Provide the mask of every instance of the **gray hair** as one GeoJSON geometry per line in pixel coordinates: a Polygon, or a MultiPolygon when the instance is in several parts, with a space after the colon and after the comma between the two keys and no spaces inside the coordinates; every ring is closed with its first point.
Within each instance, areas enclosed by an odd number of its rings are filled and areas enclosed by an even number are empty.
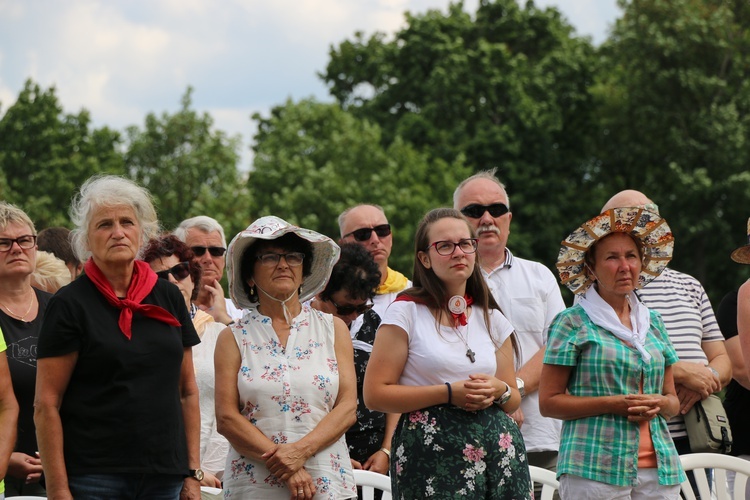
{"type": "Polygon", "coordinates": [[[124,205],[132,208],[141,229],[141,243],[143,244],[159,233],[159,224],[151,195],[146,189],[123,177],[111,175],[97,175],[88,179],[81,187],[79,192],[73,199],[70,210],[70,217],[75,227],[71,234],[71,242],[75,253],[81,262],[85,262],[91,255],[88,238],[88,228],[94,214],[99,208],[124,205]]]}
{"type": "Polygon", "coordinates": [[[24,224],[29,226],[32,234],[36,234],[35,226],[29,216],[20,208],[12,204],[5,202],[0,202],[0,228],[4,229],[10,224],[24,224]]]}
{"type": "Polygon", "coordinates": [[[368,206],[373,207],[380,211],[385,216],[384,210],[380,205],[366,203],[362,203],[348,208],[343,211],[338,217],[338,222],[341,238],[344,235],[343,230],[344,223],[346,218],[352,210],[364,206],[368,206]]]}
{"type": "Polygon", "coordinates": [[[461,190],[469,183],[478,179],[486,179],[492,181],[500,187],[505,194],[508,201],[508,207],[510,210],[510,200],[505,185],[496,177],[497,167],[493,167],[492,169],[480,171],[462,181],[456,188],[453,195],[453,200],[454,208],[459,210],[463,207],[458,207],[458,202],[461,190]]]}
{"type": "Polygon", "coordinates": [[[224,248],[227,248],[227,245],[224,231],[221,225],[214,219],[208,216],[203,215],[187,219],[182,221],[173,233],[178,239],[186,244],[188,229],[197,229],[206,233],[217,231],[220,235],[224,248]]]}

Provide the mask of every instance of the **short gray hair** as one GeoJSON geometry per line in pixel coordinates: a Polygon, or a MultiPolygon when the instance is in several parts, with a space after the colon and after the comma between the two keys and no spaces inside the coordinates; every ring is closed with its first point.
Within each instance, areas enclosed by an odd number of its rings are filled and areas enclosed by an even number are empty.
{"type": "Polygon", "coordinates": [[[357,205],[350,207],[344,210],[338,217],[338,223],[341,237],[344,236],[343,232],[343,228],[345,220],[351,211],[357,208],[364,206],[369,206],[375,208],[385,215],[384,209],[380,205],[366,203],[362,203],[357,205]]]}
{"type": "Polygon", "coordinates": [[[225,233],[221,225],[214,219],[208,216],[201,215],[191,218],[182,221],[173,233],[178,239],[186,244],[188,229],[197,229],[208,234],[217,230],[220,235],[224,248],[227,248],[225,233]]]}
{"type": "Polygon", "coordinates": [[[31,233],[35,235],[36,233],[35,227],[33,222],[30,218],[22,209],[12,204],[5,202],[0,202],[0,228],[2,229],[6,228],[9,224],[24,224],[29,226],[31,233]]]}
{"type": "Polygon", "coordinates": [[[91,255],[88,238],[88,228],[95,211],[103,207],[111,207],[121,205],[129,206],[133,209],[141,230],[141,245],[159,232],[159,224],[152,197],[148,191],[134,182],[123,177],[112,175],[97,175],[88,179],[81,187],[72,202],[70,210],[70,217],[75,227],[71,234],[71,242],[75,253],[81,262],[85,262],[91,255]]]}
{"type": "Polygon", "coordinates": [[[497,167],[493,167],[492,169],[480,171],[462,181],[456,188],[453,195],[453,200],[454,208],[459,210],[463,207],[458,207],[458,200],[460,195],[460,191],[469,183],[478,179],[486,179],[492,181],[500,187],[505,194],[508,201],[508,207],[510,210],[510,199],[507,193],[506,186],[496,177],[497,167]]]}

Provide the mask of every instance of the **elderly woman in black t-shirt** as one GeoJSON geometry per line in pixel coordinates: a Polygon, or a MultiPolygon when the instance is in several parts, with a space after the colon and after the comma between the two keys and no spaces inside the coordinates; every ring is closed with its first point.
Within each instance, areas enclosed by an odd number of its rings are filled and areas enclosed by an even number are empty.
{"type": "Polygon", "coordinates": [[[136,259],[142,244],[159,229],[149,192],[127,180],[116,176],[93,177],[83,185],[71,208],[71,217],[76,226],[72,241],[81,261],[85,261],[85,274],[51,298],[39,340],[35,419],[49,498],[113,498],[184,499],[200,497],[198,393],[194,376],[191,347],[199,341],[179,289],[167,280],[160,280],[146,263],[136,259]]]}

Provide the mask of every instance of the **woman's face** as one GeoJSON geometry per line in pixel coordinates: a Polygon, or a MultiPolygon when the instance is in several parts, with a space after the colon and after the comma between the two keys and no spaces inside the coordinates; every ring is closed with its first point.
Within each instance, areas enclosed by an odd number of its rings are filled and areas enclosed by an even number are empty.
{"type": "MultiPolygon", "coordinates": [[[[35,268],[37,250],[36,245],[29,249],[22,249],[17,242],[13,242],[9,250],[5,252],[0,252],[0,277],[6,278],[15,277],[19,277],[23,278],[33,273],[35,268]]],[[[30,227],[26,224],[12,222],[0,230],[0,239],[16,239],[34,234],[30,227]]]]}
{"type": "Polygon", "coordinates": [[[455,246],[452,253],[448,255],[441,255],[436,249],[436,242],[448,242],[456,244],[472,238],[469,227],[465,221],[450,216],[437,221],[431,225],[428,231],[429,241],[429,249],[418,252],[418,258],[425,267],[432,270],[438,278],[445,283],[465,283],[471,275],[474,269],[476,258],[476,252],[466,253],[459,247],[455,246]]]}
{"type": "Polygon", "coordinates": [[[100,207],[95,210],[89,224],[87,235],[89,246],[93,258],[98,266],[131,263],[135,260],[141,245],[141,228],[133,208],[128,205],[118,205],[110,207],[100,207]]]}
{"type": "Polygon", "coordinates": [[[624,233],[614,233],[597,242],[593,269],[598,285],[598,291],[601,297],[616,295],[625,295],[633,291],[637,286],[642,266],[640,254],[634,240],[628,235],[624,233]]]}
{"type": "MultiPolygon", "coordinates": [[[[303,264],[294,266],[290,265],[286,258],[279,258],[278,262],[274,264],[265,264],[258,258],[254,264],[253,272],[253,276],[248,282],[251,286],[255,284],[269,294],[283,301],[299,289],[303,281],[303,264]]],[[[283,249],[277,246],[269,245],[261,248],[257,253],[257,257],[274,254],[286,254],[294,252],[293,250],[283,249]]],[[[264,294],[259,290],[258,295],[260,300],[264,300],[264,294]]]]}
{"type": "MultiPolygon", "coordinates": [[[[179,280],[172,273],[168,273],[168,280],[173,283],[176,284],[182,295],[188,308],[190,307],[192,294],[194,289],[194,284],[192,278],[189,273],[186,278],[179,280]]],[[[148,263],[153,271],[157,272],[169,270],[181,263],[179,259],[175,254],[168,257],[159,258],[148,263]]]]}

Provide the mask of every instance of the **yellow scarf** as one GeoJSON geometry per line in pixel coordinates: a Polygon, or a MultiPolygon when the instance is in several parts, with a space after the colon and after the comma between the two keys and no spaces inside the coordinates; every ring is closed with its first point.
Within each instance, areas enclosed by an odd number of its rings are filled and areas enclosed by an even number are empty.
{"type": "Polygon", "coordinates": [[[390,268],[387,268],[387,276],[385,282],[379,286],[376,292],[377,295],[387,294],[389,293],[398,292],[406,288],[408,281],[406,277],[401,273],[390,268]]]}
{"type": "Polygon", "coordinates": [[[213,317],[207,313],[199,309],[197,309],[194,317],[192,321],[195,329],[199,336],[202,336],[205,330],[207,324],[216,320],[213,317]]]}

